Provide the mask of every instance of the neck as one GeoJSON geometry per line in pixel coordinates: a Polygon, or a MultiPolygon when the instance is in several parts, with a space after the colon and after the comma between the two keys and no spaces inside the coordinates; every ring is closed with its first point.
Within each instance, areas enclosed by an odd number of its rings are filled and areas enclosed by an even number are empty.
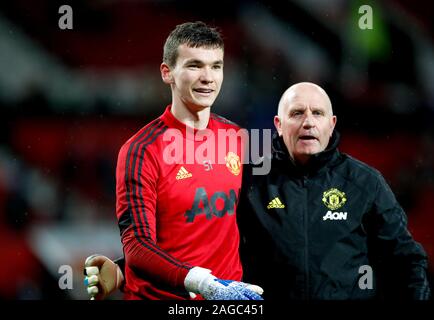
{"type": "Polygon", "coordinates": [[[305,166],[311,157],[310,155],[300,155],[296,157],[293,156],[295,155],[290,155],[291,158],[294,163],[301,166],[305,166]]]}
{"type": "Polygon", "coordinates": [[[210,116],[210,107],[206,107],[201,109],[196,110],[192,110],[188,108],[188,107],[181,103],[177,103],[173,102],[172,104],[171,111],[175,118],[186,125],[195,129],[202,130],[206,128],[208,124],[210,116]]]}

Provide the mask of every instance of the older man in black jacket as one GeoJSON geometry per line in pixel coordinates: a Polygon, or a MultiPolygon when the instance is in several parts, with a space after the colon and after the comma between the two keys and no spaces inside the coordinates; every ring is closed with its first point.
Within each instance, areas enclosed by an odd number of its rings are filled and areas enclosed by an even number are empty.
{"type": "Polygon", "coordinates": [[[273,138],[273,150],[270,173],[266,175],[248,175],[251,170],[245,170],[242,196],[238,210],[240,232],[242,236],[241,251],[246,281],[260,284],[264,289],[264,299],[318,299],[323,300],[395,298],[424,300],[429,298],[430,292],[426,274],[427,257],[421,245],[414,241],[407,228],[406,216],[383,177],[378,171],[359,161],[338,151],[339,136],[334,130],[336,122],[329,97],[323,89],[312,83],[299,83],[289,88],[282,96],[274,122],[278,133],[273,138]]]}
{"type": "MultiPolygon", "coordinates": [[[[271,171],[266,175],[248,175],[253,171],[244,169],[244,182],[237,212],[241,238],[241,255],[244,271],[244,280],[261,285],[264,289],[264,299],[307,299],[326,300],[396,298],[420,300],[430,299],[430,291],[426,275],[427,257],[421,245],[415,242],[407,229],[406,216],[386,182],[378,171],[359,161],[337,150],[339,136],[334,130],[336,121],[328,95],[323,89],[313,83],[299,83],[289,88],[282,96],[275,122],[277,133],[273,138],[273,152],[271,162],[271,171]]],[[[111,260],[103,256],[91,256],[93,263],[86,263],[100,268],[104,294],[111,293],[122,281],[120,270],[111,260]]]]}

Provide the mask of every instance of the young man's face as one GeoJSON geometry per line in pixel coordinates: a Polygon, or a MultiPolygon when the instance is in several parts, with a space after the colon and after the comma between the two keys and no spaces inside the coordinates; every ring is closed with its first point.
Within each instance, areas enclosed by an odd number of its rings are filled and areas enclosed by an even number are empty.
{"type": "Polygon", "coordinates": [[[275,118],[275,124],[279,134],[282,136],[286,146],[292,158],[304,164],[312,155],[321,152],[327,147],[336,122],[336,118],[332,113],[332,109],[326,96],[314,86],[306,85],[302,85],[288,95],[281,115],[275,118]]]}
{"type": "Polygon", "coordinates": [[[182,104],[192,111],[197,111],[209,107],[213,104],[219,93],[223,79],[223,58],[224,54],[222,48],[207,48],[201,47],[197,48],[193,48],[181,44],[178,48],[178,56],[175,67],[170,68],[170,81],[165,83],[170,83],[172,89],[173,103],[182,104]]]}

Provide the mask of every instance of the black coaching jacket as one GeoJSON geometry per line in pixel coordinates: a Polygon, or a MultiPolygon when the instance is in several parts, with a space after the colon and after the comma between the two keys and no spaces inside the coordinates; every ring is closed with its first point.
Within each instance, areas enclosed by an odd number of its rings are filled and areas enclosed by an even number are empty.
{"type": "Polygon", "coordinates": [[[427,299],[431,296],[426,274],[427,256],[421,245],[414,241],[407,228],[406,216],[385,180],[378,171],[338,150],[339,135],[335,131],[326,150],[312,157],[306,166],[297,166],[291,159],[281,138],[274,134],[270,174],[264,175],[252,175],[249,167],[245,167],[243,187],[237,212],[241,238],[240,250],[244,271],[244,281],[263,286],[265,299],[325,300],[358,299],[427,299]]]}

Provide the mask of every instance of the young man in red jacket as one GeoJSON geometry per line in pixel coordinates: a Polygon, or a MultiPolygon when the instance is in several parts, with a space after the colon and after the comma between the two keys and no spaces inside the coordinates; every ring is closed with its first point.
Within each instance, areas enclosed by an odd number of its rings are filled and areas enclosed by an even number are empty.
{"type": "MultiPolygon", "coordinates": [[[[242,269],[239,256],[239,234],[235,214],[242,178],[242,142],[237,133],[240,128],[230,121],[211,113],[211,107],[219,93],[223,79],[224,44],[219,32],[201,22],[179,24],[171,33],[165,43],[163,61],[160,68],[163,81],[171,87],[172,101],[161,116],[145,126],[125,143],[120,150],[116,169],[116,208],[125,258],[124,285],[125,299],[190,299],[198,294],[207,299],[260,299],[261,288],[240,282],[242,277],[242,269]],[[205,146],[208,141],[217,137],[221,131],[227,132],[228,136],[205,146]],[[221,155],[222,147],[226,151],[221,155]]],[[[85,283],[91,296],[102,298],[110,284],[100,282],[94,268],[89,268],[85,283]]],[[[88,259],[85,267],[100,266],[102,261],[88,259]]],[[[117,270],[117,287],[122,281],[122,274],[117,270]]],[[[101,265],[101,273],[105,270],[101,265]]]]}

